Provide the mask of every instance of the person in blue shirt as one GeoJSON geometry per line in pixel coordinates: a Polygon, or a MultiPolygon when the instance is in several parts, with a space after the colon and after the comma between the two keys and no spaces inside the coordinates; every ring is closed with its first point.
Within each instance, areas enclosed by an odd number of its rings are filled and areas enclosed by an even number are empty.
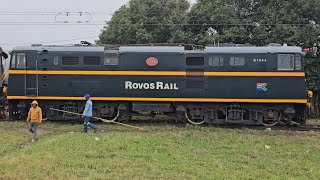
{"type": "Polygon", "coordinates": [[[90,123],[90,121],[92,117],[93,112],[92,107],[92,102],[90,98],[90,96],[91,95],[87,94],[84,96],[86,99],[86,103],[85,108],[82,115],[82,118],[84,118],[84,125],[83,132],[86,133],[87,133],[88,129],[88,126],[93,129],[95,133],[97,132],[97,128],[94,124],[90,123]]]}

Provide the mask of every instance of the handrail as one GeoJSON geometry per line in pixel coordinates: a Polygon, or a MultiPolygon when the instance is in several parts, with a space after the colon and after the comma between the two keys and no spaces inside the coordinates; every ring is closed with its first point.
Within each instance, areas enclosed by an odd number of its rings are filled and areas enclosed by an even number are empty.
{"type": "MultiPolygon", "coordinates": [[[[36,77],[36,96],[38,96],[39,92],[39,82],[38,78],[39,76],[37,72],[36,77]]],[[[36,60],[36,71],[38,71],[38,60],[36,60]]]]}

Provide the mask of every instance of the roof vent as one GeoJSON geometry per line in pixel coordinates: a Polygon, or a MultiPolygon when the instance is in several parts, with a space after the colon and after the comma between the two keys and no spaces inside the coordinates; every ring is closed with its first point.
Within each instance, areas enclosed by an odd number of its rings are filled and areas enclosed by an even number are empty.
{"type": "Polygon", "coordinates": [[[92,43],[85,41],[81,41],[80,44],[82,46],[92,46],[92,43]]]}
{"type": "Polygon", "coordinates": [[[281,44],[277,43],[271,43],[267,46],[283,46],[281,44]]]}
{"type": "Polygon", "coordinates": [[[227,43],[220,43],[217,45],[207,45],[207,47],[255,47],[255,46],[248,43],[242,44],[227,43]]]}

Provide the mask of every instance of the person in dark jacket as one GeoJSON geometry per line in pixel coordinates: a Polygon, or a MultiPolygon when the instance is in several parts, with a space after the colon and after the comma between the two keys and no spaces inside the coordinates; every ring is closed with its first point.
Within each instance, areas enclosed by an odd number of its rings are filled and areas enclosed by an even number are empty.
{"type": "Polygon", "coordinates": [[[82,115],[82,118],[84,118],[84,125],[83,132],[86,133],[87,133],[88,129],[88,127],[92,128],[96,134],[97,130],[97,126],[91,123],[90,122],[90,121],[92,117],[93,111],[92,106],[92,102],[90,98],[90,96],[91,95],[87,94],[84,96],[86,99],[86,103],[85,108],[82,115]]]}

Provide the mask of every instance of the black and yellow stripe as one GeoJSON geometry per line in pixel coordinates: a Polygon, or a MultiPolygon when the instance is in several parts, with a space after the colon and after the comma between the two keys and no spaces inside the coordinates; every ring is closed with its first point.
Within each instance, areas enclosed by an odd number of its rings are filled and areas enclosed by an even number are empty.
{"type": "MultiPolygon", "coordinates": [[[[107,75],[112,76],[187,76],[188,73],[183,71],[70,71],[64,70],[60,71],[54,70],[42,71],[38,70],[10,70],[9,73],[10,74],[25,75],[23,74],[34,75],[89,75],[102,76],[107,75]]],[[[203,76],[226,76],[235,77],[239,76],[246,77],[305,77],[305,73],[303,72],[205,72],[204,71],[203,76]]]]}
{"type": "MultiPolygon", "coordinates": [[[[195,102],[222,103],[294,103],[305,104],[307,103],[307,99],[236,99],[214,98],[157,98],[137,97],[92,97],[92,100],[101,101],[137,101],[158,102],[195,102]]],[[[84,97],[78,97],[58,96],[8,96],[7,98],[10,100],[22,100],[20,99],[27,100],[72,100],[76,101],[77,100],[85,100],[84,97]]]]}

